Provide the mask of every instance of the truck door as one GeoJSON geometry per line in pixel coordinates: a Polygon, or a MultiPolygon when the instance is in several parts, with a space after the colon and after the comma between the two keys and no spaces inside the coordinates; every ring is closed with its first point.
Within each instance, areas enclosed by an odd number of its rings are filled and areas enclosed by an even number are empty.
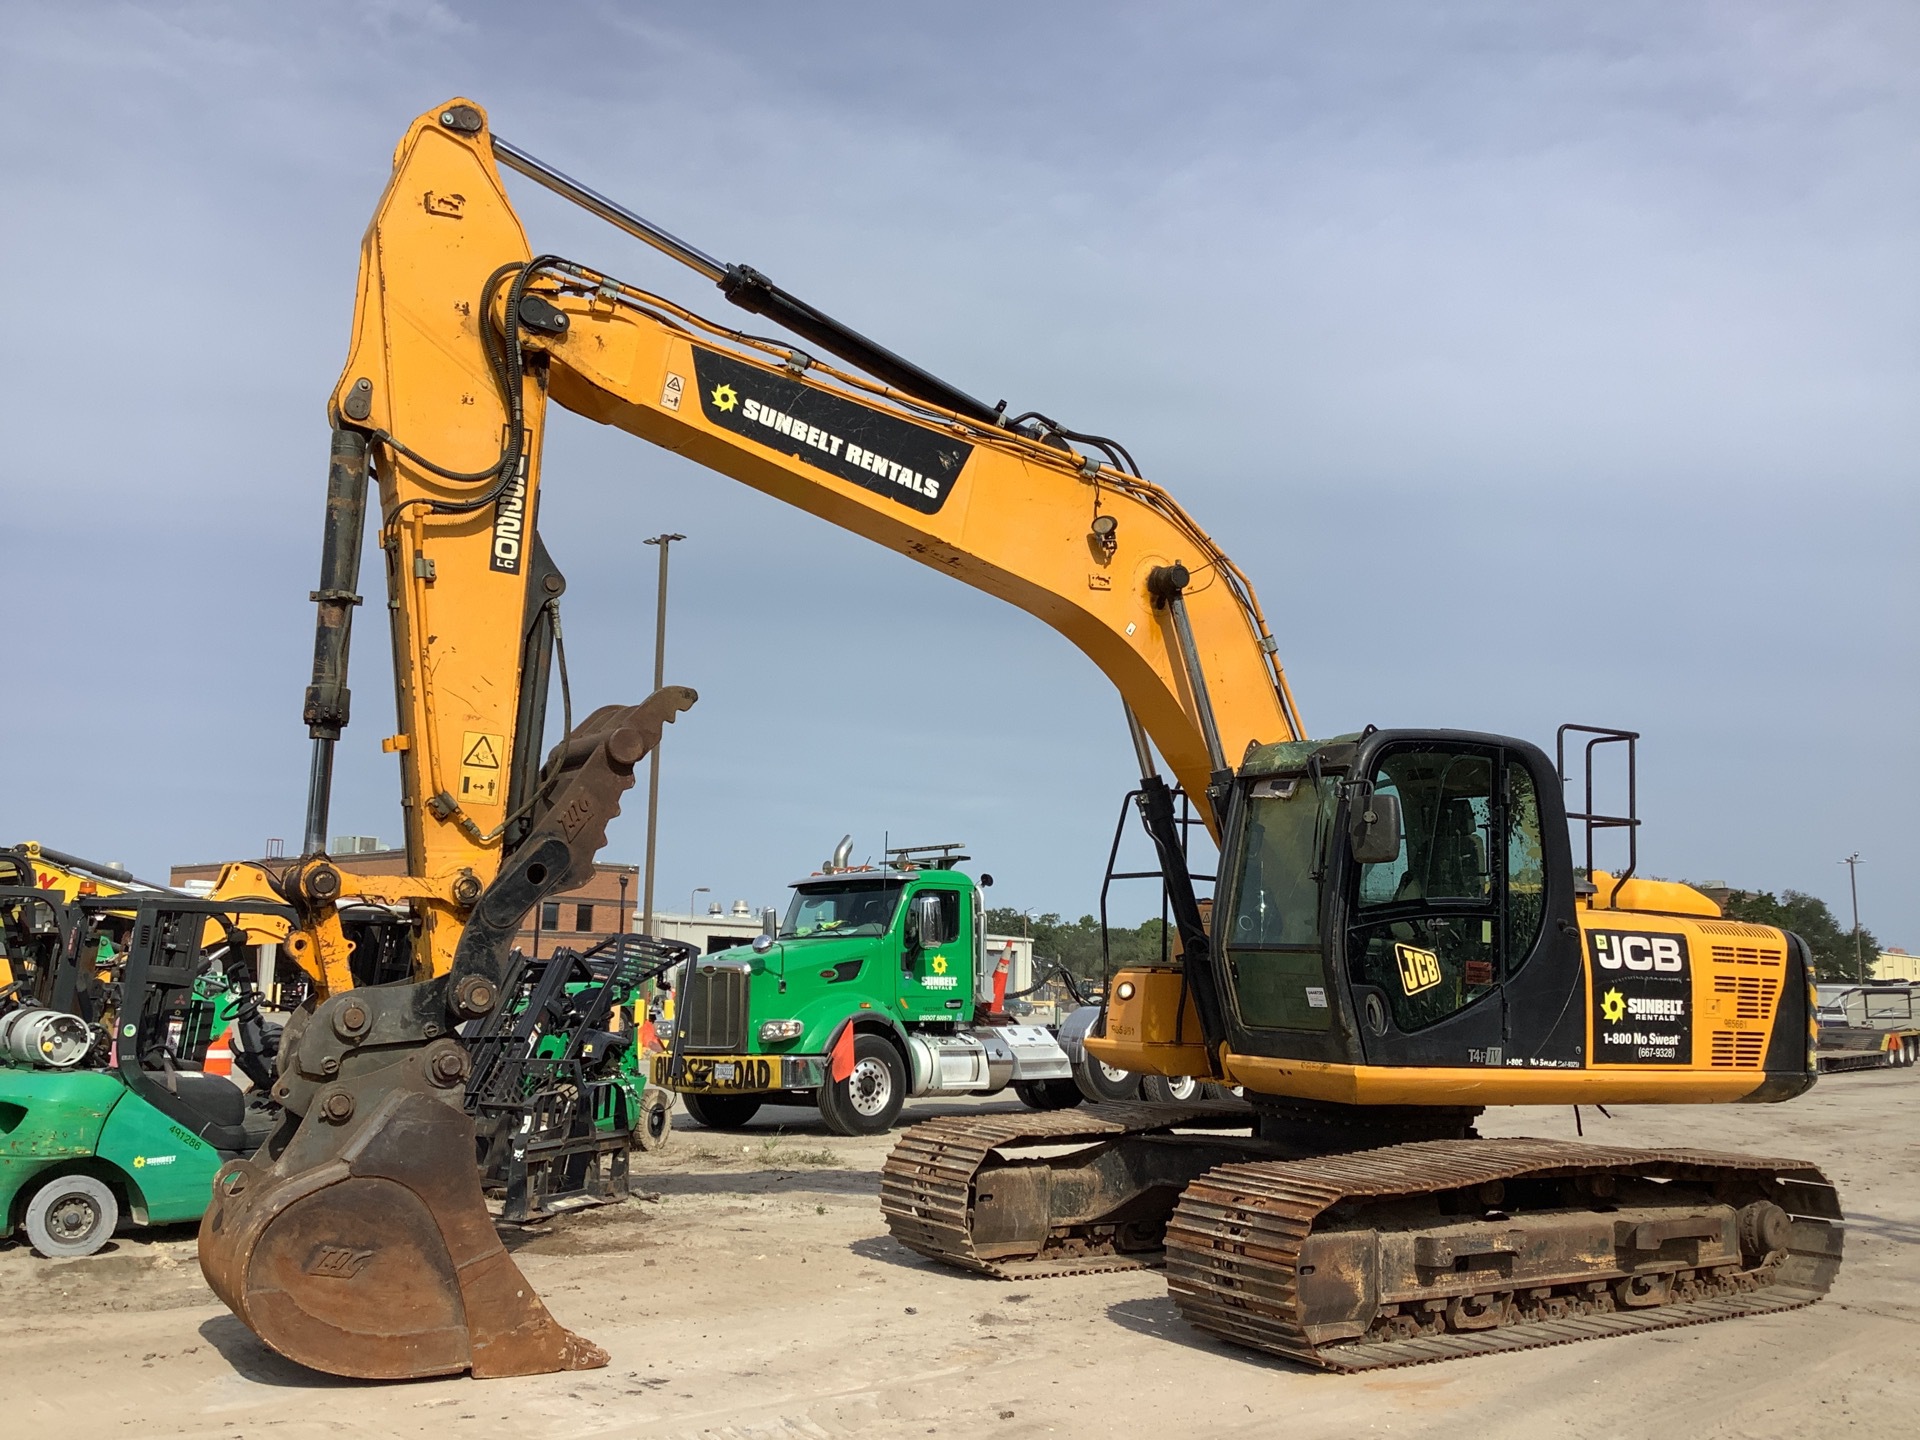
{"type": "Polygon", "coordinates": [[[970,1017],[973,979],[973,940],[969,934],[971,913],[960,890],[930,885],[911,890],[904,908],[899,1019],[910,1021],[953,1021],[970,1017]]]}

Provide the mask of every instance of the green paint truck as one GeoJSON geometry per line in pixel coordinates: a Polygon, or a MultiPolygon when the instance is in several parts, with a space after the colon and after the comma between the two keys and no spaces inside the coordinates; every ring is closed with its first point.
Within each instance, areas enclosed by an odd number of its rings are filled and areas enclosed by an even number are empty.
{"type": "Polygon", "coordinates": [[[1035,1109],[1079,1104],[1084,1090],[1075,1080],[1079,1038],[1095,1016],[1091,1006],[1075,1012],[1061,1028],[1015,1023],[995,1005],[994,964],[986,943],[982,885],[957,867],[968,858],[949,845],[892,849],[881,866],[849,866],[850,841],[843,841],[832,862],[795,884],[784,918],[769,908],[754,943],[699,958],[677,977],[672,1044],[651,1058],[651,1079],[681,1094],[694,1119],[719,1130],[742,1126],[767,1103],[817,1105],[830,1130],[849,1136],[889,1129],[907,1097],[995,1094],[1010,1087],[1035,1109]]]}

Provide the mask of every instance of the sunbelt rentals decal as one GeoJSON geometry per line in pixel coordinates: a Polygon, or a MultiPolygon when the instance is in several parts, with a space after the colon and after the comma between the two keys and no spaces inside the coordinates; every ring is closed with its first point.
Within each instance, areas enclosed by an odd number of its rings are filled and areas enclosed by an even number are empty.
{"type": "Polygon", "coordinates": [[[813,468],[858,485],[925,515],[941,510],[974,448],[967,441],[900,419],[825,390],[767,372],[724,354],[694,347],[694,361],[702,414],[714,425],[789,455],[813,468]]]}
{"type": "Polygon", "coordinates": [[[1590,978],[1594,1035],[1593,1060],[1601,1064],[1691,1064],[1691,967],[1685,936],[1647,931],[1593,931],[1588,933],[1590,978]]]}

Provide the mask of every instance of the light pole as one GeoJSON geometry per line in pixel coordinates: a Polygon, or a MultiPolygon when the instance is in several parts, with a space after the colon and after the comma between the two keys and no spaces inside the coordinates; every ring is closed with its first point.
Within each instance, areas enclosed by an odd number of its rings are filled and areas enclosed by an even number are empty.
{"type": "Polygon", "coordinates": [[[690,894],[689,907],[689,918],[695,917],[697,913],[696,908],[696,896],[701,893],[711,893],[710,887],[694,887],[690,894]]]}
{"type": "Polygon", "coordinates": [[[1839,862],[1848,866],[1852,904],[1853,935],[1856,952],[1856,979],[1864,984],[1865,978],[1861,932],[1858,913],[1857,874],[1857,865],[1862,862],[1857,851],[1839,862]]]}
{"type": "Polygon", "coordinates": [[[631,917],[627,903],[627,895],[630,877],[624,870],[618,876],[619,898],[619,909],[616,928],[616,933],[623,934],[628,933],[631,922],[631,917]]]}
{"type": "MultiPolygon", "coordinates": [[[[650,757],[645,870],[643,889],[643,933],[651,935],[654,927],[654,893],[660,762],[660,745],[656,744],[650,757]]],[[[664,685],[664,647],[666,631],[669,550],[672,542],[685,539],[684,534],[664,533],[647,539],[642,543],[659,548],[659,564],[653,685],[656,692],[664,685]]]]}

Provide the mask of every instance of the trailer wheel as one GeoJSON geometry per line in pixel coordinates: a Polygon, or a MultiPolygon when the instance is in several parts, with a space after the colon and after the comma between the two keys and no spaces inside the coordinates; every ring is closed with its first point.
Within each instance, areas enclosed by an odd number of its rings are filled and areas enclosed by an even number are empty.
{"type": "Polygon", "coordinates": [[[1129,1103],[1139,1100],[1141,1092],[1141,1077],[1135,1073],[1109,1066],[1083,1050],[1082,1058],[1075,1068],[1075,1082],[1086,1098],[1097,1103],[1129,1103]]]}
{"type": "Polygon", "coordinates": [[[1186,1104],[1203,1098],[1204,1084],[1190,1076],[1173,1077],[1156,1075],[1148,1075],[1141,1079],[1141,1090],[1143,1098],[1149,1102],[1168,1104],[1186,1104]]]}
{"type": "Polygon", "coordinates": [[[719,1131],[737,1130],[744,1127],[758,1111],[762,1103],[758,1095],[735,1096],[731,1095],[686,1093],[681,1096],[692,1118],[706,1128],[719,1131]]]}
{"type": "Polygon", "coordinates": [[[1038,1111],[1067,1109],[1081,1104],[1084,1098],[1077,1084],[1072,1079],[1049,1079],[1043,1080],[1014,1082],[1013,1088],[1017,1096],[1028,1108],[1038,1111]]]}
{"type": "Polygon", "coordinates": [[[867,1033],[855,1035],[853,1070],[846,1080],[821,1085],[816,1097],[823,1120],[832,1132],[845,1136],[875,1135],[887,1131],[898,1117],[906,1097],[907,1085],[905,1067],[894,1045],[878,1034],[867,1033]]]}
{"type": "Polygon", "coordinates": [[[91,1255],[103,1247],[111,1237],[119,1219],[118,1203],[107,1185],[89,1175],[69,1174],[47,1181],[34,1193],[25,1212],[24,1227],[32,1248],[46,1258],[71,1258],[91,1255]]]}
{"type": "Polygon", "coordinates": [[[638,1120],[633,1132],[634,1144],[643,1152],[658,1152],[667,1148],[673,1135],[672,1114],[673,1095],[668,1091],[650,1086],[645,1091],[640,1102],[638,1120]]]}

